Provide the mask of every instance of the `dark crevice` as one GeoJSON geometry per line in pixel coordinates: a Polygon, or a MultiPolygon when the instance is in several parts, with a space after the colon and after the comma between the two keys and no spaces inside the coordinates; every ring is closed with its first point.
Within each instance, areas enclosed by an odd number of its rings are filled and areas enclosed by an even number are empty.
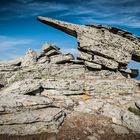
{"type": "Polygon", "coordinates": [[[24,95],[28,95],[35,96],[35,95],[44,91],[44,88],[42,86],[37,89],[33,91],[27,93],[24,95]]]}

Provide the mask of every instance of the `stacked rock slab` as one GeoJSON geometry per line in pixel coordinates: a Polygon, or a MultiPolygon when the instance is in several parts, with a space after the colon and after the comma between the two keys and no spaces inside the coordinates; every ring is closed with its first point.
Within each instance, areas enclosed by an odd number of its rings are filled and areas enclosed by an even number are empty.
{"type": "Polygon", "coordinates": [[[44,62],[58,64],[65,63],[69,62],[74,59],[73,55],[71,54],[62,54],[60,50],[61,49],[56,46],[51,44],[45,43],[42,48],[43,52],[39,54],[41,55],[38,56],[37,62],[40,63],[46,63],[44,62]]]}
{"type": "Polygon", "coordinates": [[[31,49],[30,49],[27,51],[25,56],[24,57],[17,60],[10,61],[5,63],[3,62],[0,63],[0,65],[2,65],[3,67],[4,63],[6,67],[16,66],[20,66],[24,67],[26,66],[39,64],[46,63],[52,63],[57,64],[66,63],[71,61],[75,59],[74,58],[73,55],[69,53],[67,54],[62,54],[60,50],[61,49],[56,46],[52,44],[45,43],[42,47],[42,52],[40,54],[36,54],[38,53],[31,49]]]}
{"type": "Polygon", "coordinates": [[[98,25],[78,25],[65,22],[56,20],[54,19],[42,17],[38,17],[38,20],[55,28],[64,32],[77,38],[78,42],[78,48],[80,52],[80,56],[77,59],[84,60],[85,64],[87,67],[91,67],[93,69],[106,69],[115,70],[115,71],[119,70],[123,73],[128,74],[137,76],[138,75],[138,71],[134,70],[134,74],[133,74],[133,70],[131,71],[130,69],[128,73],[127,73],[128,69],[126,72],[125,69],[126,69],[128,64],[131,60],[132,59],[136,61],[139,61],[140,51],[140,39],[137,37],[126,31],[119,29],[115,27],[110,27],[98,25]]]}
{"type": "MultiPolygon", "coordinates": [[[[134,36],[126,31],[117,28],[95,25],[77,25],[42,17],[37,18],[47,24],[78,38],[78,49],[80,53],[77,60],[74,59],[73,55],[69,54],[62,54],[59,48],[52,44],[45,43],[42,48],[42,52],[38,54],[30,48],[24,57],[20,59],[6,62],[0,62],[0,134],[21,135],[35,134],[47,132],[48,133],[58,132],[60,127],[65,122],[64,118],[67,117],[66,121],[71,119],[69,114],[80,113],[92,114],[92,116],[97,115],[100,117],[108,117],[110,120],[110,124],[115,124],[115,128],[121,128],[123,127],[130,130],[135,133],[135,132],[140,133],[139,125],[140,121],[140,118],[128,110],[128,107],[135,103],[138,110],[140,105],[138,98],[140,98],[139,90],[140,86],[139,82],[126,76],[136,77],[137,71],[126,68],[131,59],[138,61],[140,57],[139,52],[139,38],[134,36]]],[[[78,120],[78,130],[82,126],[80,125],[78,120]]],[[[76,130],[73,126],[67,128],[76,130]]],[[[84,124],[85,119],[81,120],[84,124]]],[[[82,128],[80,133],[84,132],[82,128]]],[[[74,140],[79,138],[70,138],[74,140]]],[[[77,118],[81,118],[78,115],[77,118]]],[[[85,123],[85,128],[87,128],[85,123]]]]}

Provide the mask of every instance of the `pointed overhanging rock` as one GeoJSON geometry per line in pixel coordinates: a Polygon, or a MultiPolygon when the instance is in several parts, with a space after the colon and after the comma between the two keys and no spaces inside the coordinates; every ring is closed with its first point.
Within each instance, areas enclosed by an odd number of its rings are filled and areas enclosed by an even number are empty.
{"type": "Polygon", "coordinates": [[[50,18],[39,16],[36,18],[43,23],[44,23],[55,28],[64,32],[75,37],[77,36],[76,33],[76,29],[77,31],[79,29],[79,25],[72,24],[70,23],[57,20],[50,18]]]}
{"type": "MultiPolygon", "coordinates": [[[[78,45],[79,51],[85,52],[90,54],[92,55],[94,59],[93,60],[89,60],[82,58],[85,61],[89,61],[94,64],[95,63],[96,63],[104,67],[109,69],[118,70],[119,66],[122,65],[127,65],[131,60],[132,59],[139,62],[140,60],[140,56],[138,52],[140,49],[140,38],[139,38],[128,32],[115,27],[111,27],[99,25],[78,25],[53,19],[51,18],[47,18],[39,16],[38,20],[46,24],[64,32],[77,38],[78,40],[78,45]]],[[[86,57],[88,56],[83,56],[86,57]]]]}

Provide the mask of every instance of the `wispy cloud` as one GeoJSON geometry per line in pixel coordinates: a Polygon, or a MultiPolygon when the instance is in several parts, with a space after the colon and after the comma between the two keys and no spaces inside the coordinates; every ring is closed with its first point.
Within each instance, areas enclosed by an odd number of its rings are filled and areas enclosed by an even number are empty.
{"type": "Polygon", "coordinates": [[[75,19],[80,23],[95,23],[113,25],[118,25],[122,26],[123,25],[127,27],[136,28],[140,28],[140,4],[139,0],[116,0],[118,1],[102,0],[72,0],[71,1],[65,0],[54,0],[49,1],[43,0],[14,0],[14,3],[10,2],[9,4],[4,6],[0,8],[0,13],[5,13],[1,16],[0,20],[8,20],[14,18],[23,18],[35,16],[40,15],[48,15],[61,19],[70,19],[74,21],[75,19]]]}
{"type": "Polygon", "coordinates": [[[1,43],[0,48],[0,52],[1,56],[0,54],[0,59],[6,59],[4,60],[9,59],[13,59],[24,54],[24,53],[29,46],[30,45],[34,42],[33,41],[32,39],[24,39],[14,38],[6,36],[4,36],[0,35],[0,45],[1,43]]]}
{"type": "Polygon", "coordinates": [[[57,12],[61,11],[66,10],[68,9],[66,5],[56,3],[46,2],[36,2],[28,3],[24,2],[24,0],[23,1],[22,5],[21,3],[12,3],[8,6],[4,7],[3,6],[0,10],[1,13],[8,13],[5,15],[9,15],[10,13],[10,16],[2,16],[0,19],[1,20],[7,20],[15,18],[24,18],[28,17],[37,16],[41,14],[54,12],[58,11],[57,12]]]}

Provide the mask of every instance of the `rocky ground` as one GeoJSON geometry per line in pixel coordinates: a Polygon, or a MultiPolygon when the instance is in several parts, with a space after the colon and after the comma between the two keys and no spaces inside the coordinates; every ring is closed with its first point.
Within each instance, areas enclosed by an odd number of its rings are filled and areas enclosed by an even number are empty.
{"type": "Polygon", "coordinates": [[[127,65],[131,59],[138,61],[140,60],[139,46],[140,39],[127,32],[117,28],[93,25],[87,26],[81,25],[75,25],[51,19],[39,17],[39,20],[78,38],[80,54],[76,60],[72,54],[62,54],[59,48],[54,45],[48,44],[44,44],[41,53],[37,53],[29,48],[25,56],[19,59],[5,62],[3,61],[0,62],[0,140],[59,140],[131,140],[136,140],[140,139],[140,82],[130,78],[138,76],[138,71],[129,69],[128,70],[127,65]],[[130,44],[132,48],[128,47],[130,44]]]}

